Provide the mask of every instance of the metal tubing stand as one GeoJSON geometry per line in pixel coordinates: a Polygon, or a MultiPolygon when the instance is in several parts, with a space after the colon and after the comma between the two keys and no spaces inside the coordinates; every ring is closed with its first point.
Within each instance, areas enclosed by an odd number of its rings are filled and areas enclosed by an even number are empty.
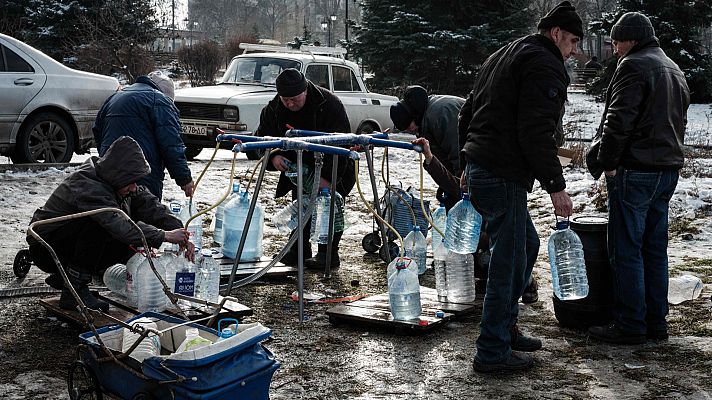
{"type": "MultiPolygon", "coordinates": [[[[299,210],[298,215],[298,239],[297,243],[298,249],[298,300],[299,319],[300,323],[304,321],[304,276],[303,243],[304,239],[303,234],[303,215],[302,211],[303,197],[302,193],[303,183],[302,169],[303,167],[303,150],[297,150],[297,209],[299,210]]],[[[314,176],[315,181],[318,176],[314,176]]]]}
{"type": "MultiPolygon", "coordinates": [[[[373,148],[369,148],[371,149],[366,149],[365,154],[374,198],[374,207],[378,215],[382,215],[379,199],[377,186],[374,172],[373,163],[373,156],[372,154],[373,148]]],[[[385,225],[379,220],[376,221],[378,225],[381,233],[381,245],[386,247],[388,251],[386,253],[387,263],[390,263],[391,259],[390,254],[390,248],[388,242],[387,234],[385,225]]]]}
{"type": "Polygon", "coordinates": [[[339,158],[341,156],[332,155],[332,166],[330,188],[331,186],[331,197],[329,213],[329,227],[327,249],[326,260],[324,274],[325,279],[331,279],[331,266],[333,246],[333,239],[335,228],[335,208],[337,171],[339,158]]]}

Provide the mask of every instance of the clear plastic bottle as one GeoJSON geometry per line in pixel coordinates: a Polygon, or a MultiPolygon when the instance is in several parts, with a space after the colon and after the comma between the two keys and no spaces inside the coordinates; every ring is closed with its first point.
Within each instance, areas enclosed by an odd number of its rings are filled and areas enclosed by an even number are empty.
{"type": "Polygon", "coordinates": [[[442,242],[443,238],[435,227],[437,227],[441,232],[445,233],[446,229],[447,215],[446,208],[443,202],[440,202],[439,207],[432,213],[431,218],[434,226],[432,230],[432,238],[431,249],[434,255],[437,248],[440,244],[442,242]]]}
{"type": "Polygon", "coordinates": [[[320,244],[328,244],[329,218],[331,200],[335,201],[334,220],[334,232],[343,232],[345,228],[344,207],[343,197],[337,192],[331,194],[329,188],[322,188],[315,201],[316,203],[312,215],[310,240],[315,243],[320,244]]]}
{"type": "MultiPolygon", "coordinates": [[[[302,166],[302,171],[303,181],[302,192],[305,194],[311,194],[313,184],[314,176],[312,168],[310,166],[303,163],[302,166]]],[[[298,182],[298,178],[297,163],[286,160],[285,161],[287,165],[287,169],[285,172],[285,176],[290,179],[294,186],[297,186],[298,182]]]]}
{"type": "Polygon", "coordinates": [[[561,300],[574,300],[584,298],[588,295],[589,288],[588,284],[586,268],[582,243],[576,233],[569,228],[569,221],[558,221],[556,227],[556,231],[549,237],[548,244],[548,253],[551,267],[553,291],[555,296],[561,300]]]}
{"type": "MultiPolygon", "coordinates": [[[[289,233],[298,227],[298,222],[297,201],[295,200],[275,214],[272,219],[272,222],[278,230],[283,233],[289,233]]],[[[302,202],[302,208],[303,212],[308,209],[309,201],[305,198],[302,202]]],[[[307,218],[305,214],[303,218],[307,218]]]]}
{"type": "Polygon", "coordinates": [[[692,275],[684,275],[682,276],[669,278],[668,297],[668,302],[675,305],[690,300],[694,300],[700,296],[703,288],[703,283],[700,278],[692,275]]]}
{"type": "Polygon", "coordinates": [[[472,254],[460,254],[449,250],[446,258],[447,284],[447,296],[448,302],[455,303],[470,303],[474,301],[476,294],[474,272],[474,258],[472,254]]]}
{"type": "Polygon", "coordinates": [[[103,275],[103,281],[105,286],[113,293],[125,298],[126,296],[126,273],[127,267],[123,264],[118,263],[106,269],[103,275]]]}
{"type": "Polygon", "coordinates": [[[445,233],[444,244],[447,249],[460,254],[470,254],[476,252],[479,239],[482,218],[472,205],[468,194],[463,194],[462,198],[448,213],[445,233]]]}
{"type": "MultiPolygon", "coordinates": [[[[225,206],[224,232],[224,242],[222,248],[222,253],[226,256],[233,259],[236,257],[239,244],[245,225],[250,204],[250,197],[248,192],[241,192],[239,196],[231,201],[225,206]]],[[[258,204],[256,204],[250,224],[248,228],[248,233],[241,257],[240,262],[260,261],[262,255],[263,228],[264,222],[264,209],[258,204]]]]}
{"type": "Polygon", "coordinates": [[[441,240],[434,253],[434,264],[435,282],[436,290],[439,302],[447,302],[447,266],[446,264],[449,251],[445,247],[442,240],[441,240]]]}
{"type": "MultiPolygon", "coordinates": [[[[135,359],[141,362],[148,357],[160,355],[160,351],[161,347],[159,337],[154,334],[150,333],[141,340],[130,356],[135,359]]],[[[124,328],[123,331],[122,352],[128,351],[134,343],[140,339],[140,334],[124,328]]],[[[142,317],[131,322],[130,325],[138,325],[148,329],[157,329],[156,323],[151,319],[147,317],[142,317]]]]}
{"type": "Polygon", "coordinates": [[[418,318],[422,311],[420,296],[420,288],[417,274],[410,270],[403,262],[396,264],[396,272],[391,275],[388,280],[389,302],[392,316],[396,320],[408,320],[418,318]]]}
{"type": "Polygon", "coordinates": [[[177,347],[176,353],[179,353],[187,351],[196,350],[213,344],[214,343],[210,340],[202,337],[198,328],[192,327],[187,327],[185,333],[185,338],[183,342],[177,347]]]}
{"type": "MultiPolygon", "coordinates": [[[[161,282],[153,271],[147,258],[138,268],[136,283],[136,287],[138,291],[137,307],[140,312],[148,312],[146,311],[160,312],[164,311],[166,307],[166,297],[161,282]]],[[[163,278],[165,275],[165,266],[154,257],[152,260],[157,273],[163,278]]]]}
{"type": "Polygon", "coordinates": [[[210,250],[203,249],[201,253],[202,257],[202,261],[198,267],[198,273],[199,277],[197,279],[198,285],[196,297],[208,301],[215,303],[218,302],[220,277],[220,271],[218,263],[213,257],[210,250]]]}
{"type": "Polygon", "coordinates": [[[138,303],[137,276],[137,272],[140,265],[145,261],[145,257],[142,252],[144,248],[137,248],[138,252],[133,255],[127,262],[126,267],[126,294],[127,302],[130,307],[136,307],[138,303]]]}
{"type": "MultiPolygon", "coordinates": [[[[181,216],[181,211],[183,207],[183,203],[179,201],[171,201],[169,204],[169,209],[172,215],[181,220],[181,223],[184,225],[187,220],[185,222],[181,219],[182,215],[181,216]]],[[[180,249],[180,245],[167,242],[163,242],[165,243],[165,249],[177,253],[180,249]]]]}
{"type": "Polygon", "coordinates": [[[414,260],[418,266],[418,275],[422,274],[426,271],[427,249],[427,243],[425,238],[421,231],[419,226],[414,226],[410,233],[405,238],[403,241],[404,249],[404,255],[414,260]]]}
{"type": "Polygon", "coordinates": [[[217,206],[214,220],[213,237],[213,241],[218,244],[222,245],[223,241],[223,229],[224,213],[225,205],[234,198],[239,197],[240,188],[240,184],[236,182],[233,182],[232,187],[232,193],[226,198],[217,206]]]}
{"type": "Polygon", "coordinates": [[[402,264],[406,266],[410,271],[417,275],[419,268],[417,264],[413,259],[406,257],[396,257],[391,261],[387,267],[387,278],[389,278],[397,271],[396,267],[402,264]]]}

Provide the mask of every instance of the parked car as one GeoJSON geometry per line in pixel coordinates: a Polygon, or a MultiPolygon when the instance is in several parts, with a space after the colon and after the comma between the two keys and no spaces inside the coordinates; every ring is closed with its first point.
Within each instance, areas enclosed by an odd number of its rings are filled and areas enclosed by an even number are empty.
{"type": "MultiPolygon", "coordinates": [[[[185,154],[190,159],[194,157],[205,147],[215,148],[216,126],[228,133],[252,133],[258,128],[261,109],[276,95],[275,81],[280,72],[287,68],[294,68],[303,72],[307,78],[317,85],[329,89],[339,97],[346,109],[354,133],[381,131],[392,127],[389,111],[391,105],[398,101],[397,97],[368,92],[356,63],[344,59],[345,49],[339,48],[304,46],[298,50],[280,46],[242,44],[245,54],[234,57],[217,85],[176,90],[175,103],[180,111],[183,136],[187,149],[185,154]]],[[[257,153],[248,153],[249,159],[257,159],[257,153]]],[[[223,148],[231,148],[233,144],[223,143],[223,148]]]]}
{"type": "Polygon", "coordinates": [[[14,163],[55,162],[68,162],[75,153],[86,153],[93,144],[92,124],[105,99],[119,88],[119,81],[114,78],[68,68],[40,51],[12,37],[0,33],[0,130],[0,154],[10,157],[14,163]]]}

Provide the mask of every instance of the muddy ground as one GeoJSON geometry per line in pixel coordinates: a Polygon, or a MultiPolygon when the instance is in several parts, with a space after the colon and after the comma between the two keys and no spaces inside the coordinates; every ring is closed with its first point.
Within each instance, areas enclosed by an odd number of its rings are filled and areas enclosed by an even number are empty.
{"type": "MultiPolygon", "coordinates": [[[[297,305],[289,298],[297,286],[296,277],[273,280],[264,279],[234,292],[240,301],[255,311],[247,322],[259,321],[274,332],[266,345],[282,364],[271,383],[271,399],[468,399],[472,398],[629,399],[671,398],[704,399],[712,398],[712,278],[708,248],[700,248],[697,256],[677,256],[674,270],[692,272],[702,277],[706,285],[702,297],[670,308],[670,338],[667,342],[628,346],[607,345],[589,341],[584,333],[559,327],[552,308],[548,263],[544,251],[552,219],[548,197],[539,189],[531,195],[531,212],[543,241],[535,272],[540,283],[539,302],[521,307],[520,324],[524,331],[541,338],[545,348],[535,353],[536,366],[526,373],[486,375],[474,373],[471,366],[478,329],[478,316],[467,317],[424,336],[407,336],[351,325],[332,326],[325,312],[331,304],[306,304],[307,321],[299,323],[297,305]]],[[[0,298],[0,399],[67,399],[66,378],[67,364],[74,359],[79,334],[87,330],[58,320],[36,302],[41,296],[0,298]]],[[[0,287],[43,286],[44,274],[34,267],[24,281],[14,278],[11,262],[17,251],[25,246],[24,234],[33,209],[41,205],[66,172],[49,171],[42,173],[1,173],[0,198],[0,287]]],[[[305,290],[338,297],[386,292],[385,265],[360,247],[363,235],[371,231],[371,219],[354,191],[348,202],[350,228],[346,232],[341,251],[342,265],[328,281],[316,272],[305,273],[305,290]]],[[[211,202],[223,188],[229,171],[229,154],[214,163],[204,183],[205,196],[197,195],[198,201],[211,202]]],[[[287,203],[270,199],[277,178],[275,173],[268,175],[263,200],[268,216],[287,203]]],[[[267,224],[265,254],[273,255],[285,239],[267,224]]],[[[418,180],[417,169],[391,171],[396,178],[416,186],[418,180]]],[[[678,249],[695,247],[695,241],[683,241],[680,234],[671,237],[671,254],[678,249]]],[[[205,152],[191,166],[196,175],[211,154],[205,152]]],[[[421,285],[434,287],[433,272],[429,269],[421,279],[421,285]]],[[[179,194],[174,184],[166,180],[166,199],[179,194]]],[[[237,170],[243,172],[253,165],[240,155],[237,170]]],[[[362,171],[362,189],[370,200],[370,185],[362,171]]],[[[432,182],[425,178],[426,197],[433,197],[432,182]]],[[[405,156],[403,162],[414,160],[405,156]]]]}

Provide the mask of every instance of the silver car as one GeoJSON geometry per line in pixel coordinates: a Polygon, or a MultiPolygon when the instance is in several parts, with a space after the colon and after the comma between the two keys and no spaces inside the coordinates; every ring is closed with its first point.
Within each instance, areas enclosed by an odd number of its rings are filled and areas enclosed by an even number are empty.
{"type": "Polygon", "coordinates": [[[36,49],[7,35],[0,34],[0,154],[10,157],[14,163],[55,162],[68,162],[75,153],[85,153],[93,145],[92,124],[103,102],[120,87],[116,78],[70,69],[36,49]]]}

